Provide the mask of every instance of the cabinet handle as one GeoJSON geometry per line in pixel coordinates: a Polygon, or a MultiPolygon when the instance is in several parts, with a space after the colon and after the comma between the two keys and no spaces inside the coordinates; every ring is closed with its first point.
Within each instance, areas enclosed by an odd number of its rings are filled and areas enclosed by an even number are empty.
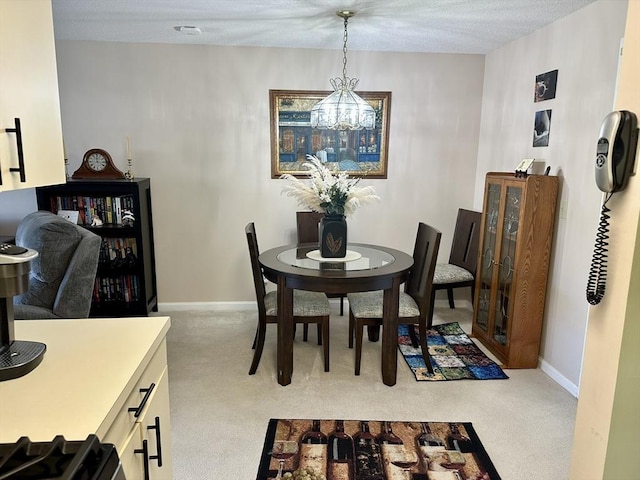
{"type": "Polygon", "coordinates": [[[15,128],[8,128],[4,130],[10,133],[16,133],[16,140],[18,157],[18,161],[19,167],[11,167],[9,170],[12,172],[20,172],[20,181],[25,184],[26,178],[24,164],[24,157],[22,139],[20,120],[19,118],[14,118],[15,128]]]}
{"type": "Polygon", "coordinates": [[[149,388],[141,388],[139,393],[146,393],[138,406],[139,407],[129,407],[128,410],[130,412],[135,412],[133,416],[137,418],[140,415],[150,396],[152,392],[155,387],[155,383],[151,383],[149,388]]]}
{"type": "Polygon", "coordinates": [[[134,453],[143,455],[144,476],[144,480],[150,480],[149,466],[148,444],[147,440],[143,440],[142,445],[142,449],[134,449],[134,453]]]}
{"type": "Polygon", "coordinates": [[[154,425],[147,426],[147,430],[155,430],[156,444],[156,450],[157,454],[148,457],[152,460],[157,460],[158,467],[162,467],[162,454],[161,439],[160,420],[159,416],[156,416],[154,425]]]}

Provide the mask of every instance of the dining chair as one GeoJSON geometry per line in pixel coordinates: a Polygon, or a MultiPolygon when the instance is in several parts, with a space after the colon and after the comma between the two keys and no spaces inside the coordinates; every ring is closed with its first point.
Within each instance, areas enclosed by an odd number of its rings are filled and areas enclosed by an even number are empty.
{"type": "MultiPolygon", "coordinates": [[[[429,373],[433,372],[429,356],[427,344],[427,320],[430,316],[432,284],[441,236],[441,232],[425,223],[419,222],[413,253],[414,264],[405,283],[404,291],[400,292],[399,303],[398,324],[419,325],[419,338],[415,337],[414,328],[409,329],[414,347],[420,345],[425,363],[429,373]]],[[[349,293],[347,297],[349,302],[349,347],[353,348],[353,339],[355,335],[355,375],[360,374],[363,335],[364,325],[382,327],[383,305],[383,291],[370,291],[372,292],[349,293]]]]}
{"type": "Polygon", "coordinates": [[[481,212],[459,209],[456,222],[450,255],[448,263],[436,264],[431,297],[431,306],[427,326],[431,327],[432,323],[436,291],[446,289],[450,308],[455,309],[453,288],[471,287],[471,303],[474,302],[475,282],[480,234],[481,212]]]}
{"type": "MultiPolygon", "coordinates": [[[[249,374],[254,375],[260,361],[264,345],[266,332],[266,325],[277,323],[277,291],[266,292],[265,281],[259,260],[259,250],[254,222],[250,222],[245,228],[249,251],[254,284],[258,309],[258,324],[252,348],[255,350],[249,374]]],[[[329,371],[329,329],[330,307],[327,296],[323,293],[298,290],[293,291],[293,306],[294,324],[301,323],[305,325],[312,323],[318,324],[318,345],[323,345],[324,365],[324,371],[329,371]]]]}
{"type": "Polygon", "coordinates": [[[308,211],[296,211],[296,226],[297,242],[298,244],[307,243],[317,243],[319,240],[319,224],[324,215],[323,213],[308,211]]]}
{"type": "MultiPolygon", "coordinates": [[[[309,243],[319,243],[319,233],[318,224],[325,214],[311,211],[296,211],[296,224],[297,242],[298,244],[309,243]]],[[[326,295],[330,298],[340,298],[340,315],[342,316],[344,312],[344,302],[345,294],[337,293],[326,295]]],[[[308,326],[304,325],[304,338],[306,341],[308,326]]]]}

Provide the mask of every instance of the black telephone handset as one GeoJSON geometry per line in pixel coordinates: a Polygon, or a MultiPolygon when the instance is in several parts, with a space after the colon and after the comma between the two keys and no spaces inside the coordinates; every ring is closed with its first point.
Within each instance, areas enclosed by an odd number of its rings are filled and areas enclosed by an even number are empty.
{"type": "Polygon", "coordinates": [[[624,189],[633,170],[638,134],[637,120],[634,113],[627,111],[616,111],[608,114],[603,121],[597,146],[597,151],[595,169],[596,184],[601,191],[611,193],[624,189]]]}
{"type": "Polygon", "coordinates": [[[612,194],[625,188],[634,168],[638,136],[638,129],[637,118],[634,113],[622,110],[609,113],[603,121],[597,144],[595,171],[596,184],[600,190],[607,193],[603,202],[594,251],[586,292],[587,301],[593,305],[599,304],[605,293],[609,223],[608,222],[610,209],[606,205],[612,194]]]}

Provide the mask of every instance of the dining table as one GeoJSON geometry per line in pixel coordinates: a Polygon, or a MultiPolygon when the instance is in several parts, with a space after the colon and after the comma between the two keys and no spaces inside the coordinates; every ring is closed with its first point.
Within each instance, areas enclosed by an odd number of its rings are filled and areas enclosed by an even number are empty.
{"type": "Polygon", "coordinates": [[[284,386],[290,384],[293,371],[293,289],[330,293],[346,293],[383,290],[383,316],[381,370],[383,383],[389,386],[395,385],[397,373],[397,333],[400,287],[407,279],[413,264],[412,256],[398,250],[383,246],[358,243],[348,243],[346,256],[341,258],[326,258],[320,257],[317,243],[279,246],[260,253],[259,259],[265,278],[277,285],[277,373],[278,383],[284,386]]]}

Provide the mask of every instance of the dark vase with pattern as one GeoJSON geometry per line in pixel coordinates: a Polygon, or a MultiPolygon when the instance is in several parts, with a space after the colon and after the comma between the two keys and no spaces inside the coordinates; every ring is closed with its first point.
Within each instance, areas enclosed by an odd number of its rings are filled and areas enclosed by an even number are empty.
{"type": "Polygon", "coordinates": [[[344,215],[334,214],[325,214],[320,223],[320,229],[319,234],[320,244],[319,248],[322,258],[340,258],[346,256],[347,236],[347,224],[344,215]]]}

